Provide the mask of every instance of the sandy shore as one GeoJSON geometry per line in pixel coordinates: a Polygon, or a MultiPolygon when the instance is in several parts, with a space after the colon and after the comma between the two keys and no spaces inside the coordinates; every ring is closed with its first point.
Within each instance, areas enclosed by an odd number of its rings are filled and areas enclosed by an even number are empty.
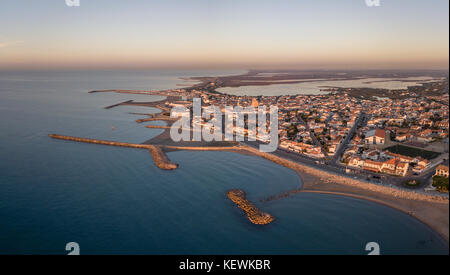
{"type": "Polygon", "coordinates": [[[418,193],[413,191],[401,190],[360,181],[341,176],[336,175],[312,168],[266,153],[262,153],[255,149],[247,147],[245,149],[257,156],[263,157],[276,163],[292,169],[301,175],[303,185],[299,194],[303,192],[309,192],[340,195],[353,197],[367,200],[383,204],[401,211],[410,215],[421,221],[429,226],[442,236],[448,243],[449,237],[449,200],[445,198],[418,193]]]}

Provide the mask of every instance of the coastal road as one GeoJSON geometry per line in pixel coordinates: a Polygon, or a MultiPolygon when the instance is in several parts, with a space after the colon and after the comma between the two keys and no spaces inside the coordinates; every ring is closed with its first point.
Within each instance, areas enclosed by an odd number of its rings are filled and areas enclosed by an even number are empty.
{"type": "MultiPolygon", "coordinates": [[[[355,179],[376,184],[380,184],[405,188],[404,181],[413,180],[419,180],[422,184],[419,186],[408,188],[409,189],[422,189],[427,186],[427,182],[434,174],[434,170],[432,169],[418,176],[404,177],[397,177],[376,173],[372,173],[364,170],[345,167],[338,164],[328,164],[316,159],[310,158],[295,152],[279,148],[274,152],[270,153],[282,158],[290,160],[306,166],[321,170],[321,171],[331,173],[351,179],[355,179]],[[347,169],[352,172],[347,173],[347,169]]],[[[247,142],[242,142],[243,144],[259,150],[259,142],[247,142]]]]}
{"type": "MultiPolygon", "coordinates": [[[[301,154],[280,148],[276,150],[277,151],[270,153],[285,159],[291,160],[300,164],[315,168],[317,168],[326,172],[334,173],[346,176],[345,171],[345,167],[328,165],[324,163],[317,159],[311,158],[301,154]]],[[[256,142],[250,142],[246,141],[241,143],[247,145],[256,149],[259,149],[259,145],[262,143],[256,142]]]]}
{"type": "MultiPolygon", "coordinates": [[[[338,163],[339,158],[349,143],[351,138],[358,128],[359,127],[364,127],[370,117],[365,113],[363,111],[348,134],[346,138],[341,144],[337,152],[331,161],[325,162],[318,159],[311,158],[301,154],[285,149],[279,148],[274,152],[272,154],[301,164],[327,172],[354,179],[362,180],[368,182],[380,184],[381,183],[405,188],[404,183],[410,180],[417,180],[421,182],[421,185],[410,189],[420,189],[424,187],[428,181],[434,174],[434,169],[430,169],[417,176],[403,177],[399,177],[376,173],[369,172],[364,170],[346,167],[338,163]],[[346,172],[350,170],[350,174],[346,172]]],[[[249,142],[247,141],[242,143],[244,144],[259,149],[260,142],[249,142]]]]}

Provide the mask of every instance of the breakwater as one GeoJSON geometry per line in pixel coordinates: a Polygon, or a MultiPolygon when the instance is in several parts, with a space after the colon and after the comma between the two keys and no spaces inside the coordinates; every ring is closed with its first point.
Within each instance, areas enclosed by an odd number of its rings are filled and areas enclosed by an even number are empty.
{"type": "Polygon", "coordinates": [[[132,148],[145,149],[149,150],[154,160],[156,166],[161,169],[166,170],[173,170],[178,168],[178,164],[172,163],[161,149],[159,146],[144,144],[137,144],[120,142],[92,139],[77,137],[58,135],[54,134],[50,134],[49,137],[55,139],[86,143],[111,146],[132,148]]]}
{"type": "Polygon", "coordinates": [[[154,129],[169,129],[172,127],[170,126],[166,126],[152,125],[148,125],[144,127],[147,127],[145,128],[154,129]]]}
{"type": "Polygon", "coordinates": [[[153,116],[153,117],[141,119],[136,120],[137,123],[149,122],[154,121],[176,121],[179,119],[177,118],[172,118],[168,116],[153,116]]]}
{"type": "Polygon", "coordinates": [[[115,92],[118,90],[112,89],[106,89],[104,90],[95,90],[89,91],[89,93],[93,93],[108,92],[115,92]]]}
{"type": "Polygon", "coordinates": [[[118,103],[116,104],[104,107],[104,109],[109,109],[119,106],[123,104],[125,104],[133,102],[133,100],[129,100],[121,103],[118,103]]]}
{"type": "Polygon", "coordinates": [[[163,170],[174,170],[178,168],[180,166],[177,164],[173,163],[168,159],[166,154],[162,151],[160,147],[151,145],[149,149],[151,153],[155,163],[157,167],[163,170]]]}
{"type": "Polygon", "coordinates": [[[94,90],[87,92],[90,93],[100,93],[113,92],[117,93],[134,94],[155,94],[160,93],[163,91],[155,90],[148,91],[140,90],[131,90],[113,89],[106,89],[102,90],[94,90]]]}
{"type": "Polygon", "coordinates": [[[259,200],[261,201],[259,202],[269,202],[273,201],[290,197],[291,195],[298,194],[304,192],[306,192],[300,189],[297,189],[293,190],[276,195],[273,195],[267,198],[259,200]]]}
{"type": "Polygon", "coordinates": [[[236,189],[237,190],[231,190],[227,192],[228,198],[232,201],[241,209],[245,212],[248,218],[253,224],[262,225],[266,225],[270,223],[274,220],[274,217],[267,213],[265,213],[260,210],[249,201],[246,199],[246,195],[244,191],[236,189]]]}
{"type": "Polygon", "coordinates": [[[112,146],[121,147],[136,148],[145,149],[149,149],[153,145],[141,144],[137,144],[120,142],[103,140],[93,139],[84,138],[78,137],[67,136],[54,134],[50,134],[49,137],[56,139],[72,141],[78,142],[95,144],[112,146]]]}
{"type": "Polygon", "coordinates": [[[229,147],[221,146],[209,146],[211,147],[201,146],[197,147],[193,146],[175,146],[163,145],[164,148],[170,150],[190,151],[225,151],[236,152],[240,152],[239,147],[236,147],[233,145],[231,143],[229,147]]]}

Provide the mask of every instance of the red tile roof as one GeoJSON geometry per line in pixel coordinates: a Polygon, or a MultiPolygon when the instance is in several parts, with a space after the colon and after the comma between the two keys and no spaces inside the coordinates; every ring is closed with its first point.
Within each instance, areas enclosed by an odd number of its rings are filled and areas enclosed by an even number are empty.
{"type": "Polygon", "coordinates": [[[375,134],[376,137],[382,138],[384,139],[386,135],[386,131],[382,129],[376,129],[375,134]]]}

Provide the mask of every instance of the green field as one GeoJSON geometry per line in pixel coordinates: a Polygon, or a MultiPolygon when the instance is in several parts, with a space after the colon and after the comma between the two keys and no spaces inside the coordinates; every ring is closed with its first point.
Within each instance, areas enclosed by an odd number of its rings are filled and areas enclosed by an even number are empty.
{"type": "Polygon", "coordinates": [[[430,160],[435,158],[439,156],[441,153],[434,152],[416,148],[404,146],[402,145],[396,145],[385,149],[393,153],[400,154],[406,156],[413,157],[417,157],[419,156],[425,159],[430,160]]]}

